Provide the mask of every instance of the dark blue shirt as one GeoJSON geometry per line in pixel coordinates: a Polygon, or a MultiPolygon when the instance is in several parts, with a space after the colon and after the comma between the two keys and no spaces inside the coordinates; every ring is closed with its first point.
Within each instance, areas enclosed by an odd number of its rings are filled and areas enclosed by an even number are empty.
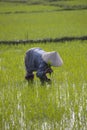
{"type": "Polygon", "coordinates": [[[42,58],[42,54],[46,52],[40,48],[33,48],[31,49],[26,52],[25,63],[26,69],[28,73],[32,73],[33,71],[37,71],[36,75],[40,78],[45,75],[45,70],[49,68],[49,65],[48,67],[47,63],[44,62],[42,58]]]}

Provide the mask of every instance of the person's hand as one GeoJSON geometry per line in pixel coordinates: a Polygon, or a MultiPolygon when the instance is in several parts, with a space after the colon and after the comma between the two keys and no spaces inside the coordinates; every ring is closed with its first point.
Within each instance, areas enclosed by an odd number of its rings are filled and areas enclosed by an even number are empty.
{"type": "Polygon", "coordinates": [[[49,69],[46,69],[45,74],[48,73],[50,74],[54,71],[50,68],[47,68],[49,69]]]}

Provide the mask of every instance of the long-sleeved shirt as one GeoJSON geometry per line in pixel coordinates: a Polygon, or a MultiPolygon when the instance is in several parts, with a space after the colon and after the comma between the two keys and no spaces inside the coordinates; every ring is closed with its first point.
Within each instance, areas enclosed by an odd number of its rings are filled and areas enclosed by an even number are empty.
{"type": "Polygon", "coordinates": [[[40,48],[33,48],[29,50],[26,52],[25,63],[25,65],[27,73],[33,74],[32,73],[33,71],[37,71],[36,75],[38,75],[36,76],[40,78],[45,75],[45,70],[49,68],[49,65],[48,67],[47,63],[44,62],[42,58],[42,54],[46,52],[40,48]]]}

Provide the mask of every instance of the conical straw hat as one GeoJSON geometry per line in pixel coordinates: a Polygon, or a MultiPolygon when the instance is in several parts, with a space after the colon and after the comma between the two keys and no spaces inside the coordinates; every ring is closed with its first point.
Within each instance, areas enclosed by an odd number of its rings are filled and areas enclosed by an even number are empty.
{"type": "Polygon", "coordinates": [[[59,54],[57,52],[53,51],[54,52],[47,52],[43,53],[42,58],[46,63],[56,67],[59,66],[61,66],[63,63],[63,61],[59,54]]]}

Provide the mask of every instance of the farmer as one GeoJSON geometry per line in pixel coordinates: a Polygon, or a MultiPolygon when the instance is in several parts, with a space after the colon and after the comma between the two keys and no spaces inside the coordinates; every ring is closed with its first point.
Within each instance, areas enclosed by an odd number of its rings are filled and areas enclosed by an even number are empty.
{"type": "Polygon", "coordinates": [[[63,62],[61,58],[58,53],[54,51],[55,52],[47,52],[43,50],[40,48],[32,48],[30,49],[26,52],[25,60],[26,74],[25,79],[29,81],[33,81],[34,77],[34,76],[33,72],[36,71],[36,75],[40,80],[42,84],[46,82],[50,83],[52,81],[48,78],[47,78],[46,74],[49,73],[50,75],[53,71],[51,68],[51,66],[57,66],[55,67],[60,66],[64,63],[63,62]]]}

